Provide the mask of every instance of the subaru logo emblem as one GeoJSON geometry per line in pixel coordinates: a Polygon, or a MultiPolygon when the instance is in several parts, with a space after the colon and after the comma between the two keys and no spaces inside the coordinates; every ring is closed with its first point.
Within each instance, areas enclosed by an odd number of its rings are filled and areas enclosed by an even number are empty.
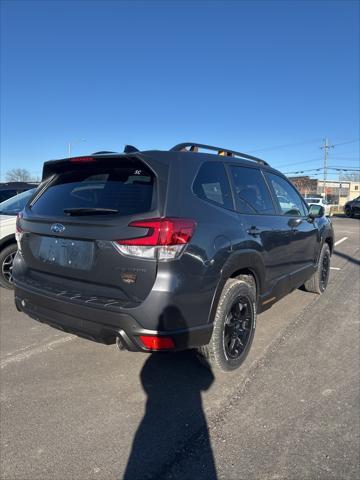
{"type": "Polygon", "coordinates": [[[56,223],[51,226],[51,231],[54,233],[60,233],[64,232],[65,228],[65,226],[59,223],[56,223]]]}

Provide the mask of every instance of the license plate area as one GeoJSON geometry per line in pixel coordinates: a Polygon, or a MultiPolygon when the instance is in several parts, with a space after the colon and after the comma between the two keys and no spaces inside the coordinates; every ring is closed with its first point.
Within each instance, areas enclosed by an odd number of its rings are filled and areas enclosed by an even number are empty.
{"type": "Polygon", "coordinates": [[[90,241],[84,241],[42,236],[40,240],[37,257],[44,263],[69,268],[81,270],[90,270],[93,264],[94,256],[94,243],[90,241]]]}

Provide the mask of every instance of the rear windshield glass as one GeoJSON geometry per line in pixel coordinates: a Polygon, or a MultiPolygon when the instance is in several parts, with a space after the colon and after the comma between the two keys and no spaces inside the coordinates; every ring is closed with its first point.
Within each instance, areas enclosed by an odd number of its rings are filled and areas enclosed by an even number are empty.
{"type": "Polygon", "coordinates": [[[59,175],[51,182],[49,186],[31,207],[33,212],[40,215],[63,216],[67,211],[72,211],[71,215],[76,215],[79,208],[79,214],[84,214],[80,209],[88,210],[90,214],[92,209],[108,209],[110,213],[125,215],[147,212],[155,208],[154,201],[154,174],[142,164],[133,166],[119,167],[106,166],[69,171],[59,175]]]}

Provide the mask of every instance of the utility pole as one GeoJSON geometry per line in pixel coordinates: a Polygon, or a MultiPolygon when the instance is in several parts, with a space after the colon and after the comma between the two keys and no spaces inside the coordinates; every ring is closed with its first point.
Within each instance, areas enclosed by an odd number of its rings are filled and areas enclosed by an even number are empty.
{"type": "Polygon", "coordinates": [[[68,143],[68,158],[71,158],[72,154],[72,145],[75,143],[85,142],[87,140],[83,138],[81,138],[79,139],[73,140],[69,142],[68,143]]]}
{"type": "Polygon", "coordinates": [[[324,144],[320,148],[324,150],[324,156],[323,175],[323,191],[325,201],[326,199],[326,189],[327,171],[328,167],[327,163],[328,159],[328,151],[330,148],[334,148],[334,145],[330,145],[328,144],[328,140],[326,137],[324,140],[324,144]]]}
{"type": "Polygon", "coordinates": [[[342,185],[340,180],[339,184],[338,195],[338,206],[340,206],[340,198],[342,185]]]}

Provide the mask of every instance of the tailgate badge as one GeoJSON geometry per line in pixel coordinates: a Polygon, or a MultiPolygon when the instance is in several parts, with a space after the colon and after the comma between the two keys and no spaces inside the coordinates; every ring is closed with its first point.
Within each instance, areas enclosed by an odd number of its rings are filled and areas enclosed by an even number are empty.
{"type": "Polygon", "coordinates": [[[124,272],[122,273],[121,274],[121,278],[124,283],[128,284],[132,284],[136,283],[137,277],[138,276],[134,273],[128,272],[124,272]]]}
{"type": "Polygon", "coordinates": [[[59,223],[54,223],[56,224],[51,225],[51,231],[54,233],[61,233],[65,231],[65,226],[59,223]]]}

